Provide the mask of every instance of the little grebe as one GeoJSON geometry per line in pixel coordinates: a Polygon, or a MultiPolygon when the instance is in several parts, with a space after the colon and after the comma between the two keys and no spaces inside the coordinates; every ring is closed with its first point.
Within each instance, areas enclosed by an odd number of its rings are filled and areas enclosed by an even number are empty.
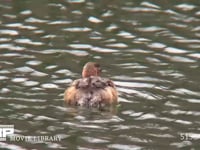
{"type": "Polygon", "coordinates": [[[118,96],[116,88],[114,84],[111,80],[105,78],[101,78],[100,76],[101,70],[100,65],[94,62],[87,62],[83,68],[82,73],[82,78],[74,81],[73,82],[69,88],[67,88],[64,94],[64,101],[71,105],[83,106],[94,107],[102,107],[106,105],[108,105],[117,104],[117,100],[118,96]]]}

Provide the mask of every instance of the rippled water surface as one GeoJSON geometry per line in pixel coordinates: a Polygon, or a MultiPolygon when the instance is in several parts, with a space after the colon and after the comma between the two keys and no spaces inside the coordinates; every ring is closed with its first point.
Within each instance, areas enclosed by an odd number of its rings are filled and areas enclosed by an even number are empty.
{"type": "Polygon", "coordinates": [[[200,0],[173,1],[165,0],[140,0],[136,1],[130,0],[123,1],[117,0],[113,1],[65,0],[61,1],[53,0],[15,0],[1,0],[0,7],[0,112],[0,125],[15,124],[15,135],[31,136],[38,135],[57,136],[61,137],[61,141],[45,142],[14,142],[8,141],[0,143],[0,148],[15,149],[66,149],[93,150],[98,149],[129,150],[152,149],[199,149],[200,145],[200,47],[200,0]],[[101,111],[93,109],[73,108],[66,106],[63,101],[63,92],[73,80],[81,77],[82,66],[89,61],[98,61],[104,69],[103,76],[110,78],[116,83],[119,93],[120,105],[109,111],[101,111]]]}

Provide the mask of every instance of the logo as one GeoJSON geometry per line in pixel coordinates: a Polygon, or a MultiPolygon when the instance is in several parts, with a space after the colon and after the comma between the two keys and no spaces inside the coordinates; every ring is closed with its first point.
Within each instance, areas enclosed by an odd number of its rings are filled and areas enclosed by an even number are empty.
{"type": "Polygon", "coordinates": [[[0,125],[0,141],[12,141],[17,142],[21,141],[30,142],[50,142],[61,141],[61,137],[59,136],[54,136],[42,135],[36,136],[38,135],[31,136],[15,135],[14,132],[14,125],[0,125]]]}
{"type": "Polygon", "coordinates": [[[11,135],[14,134],[14,125],[0,125],[0,141],[6,141],[6,138],[11,135]]]}

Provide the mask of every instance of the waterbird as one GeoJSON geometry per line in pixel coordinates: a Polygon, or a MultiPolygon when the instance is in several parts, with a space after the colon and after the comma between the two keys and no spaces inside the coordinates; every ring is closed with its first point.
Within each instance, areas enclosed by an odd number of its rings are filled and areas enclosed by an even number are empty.
{"type": "Polygon", "coordinates": [[[104,78],[100,76],[102,70],[99,64],[95,62],[89,62],[84,65],[84,66],[82,70],[82,78],[73,81],[69,87],[65,90],[64,95],[64,100],[67,104],[75,106],[79,106],[96,107],[101,108],[105,106],[117,105],[118,101],[118,93],[115,85],[113,81],[107,78],[104,78]]]}

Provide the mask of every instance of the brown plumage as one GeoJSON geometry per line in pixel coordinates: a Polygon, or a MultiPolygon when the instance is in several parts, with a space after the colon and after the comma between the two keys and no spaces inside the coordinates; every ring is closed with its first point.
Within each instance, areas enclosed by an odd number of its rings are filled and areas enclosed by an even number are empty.
{"type": "Polygon", "coordinates": [[[82,78],[74,81],[73,82],[69,88],[67,88],[64,94],[64,99],[68,104],[73,105],[81,106],[96,107],[102,107],[106,105],[108,105],[117,104],[117,100],[118,96],[116,88],[112,80],[100,77],[101,70],[100,65],[94,62],[87,62],[83,68],[82,74],[82,78]]]}

